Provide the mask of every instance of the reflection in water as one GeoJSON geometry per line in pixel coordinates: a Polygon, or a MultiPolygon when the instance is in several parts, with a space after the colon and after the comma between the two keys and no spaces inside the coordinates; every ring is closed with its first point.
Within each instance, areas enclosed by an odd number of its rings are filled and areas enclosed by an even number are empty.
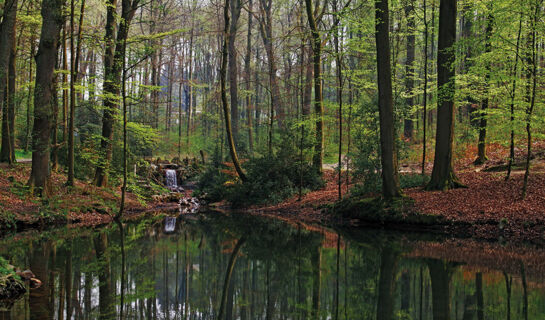
{"type": "Polygon", "coordinates": [[[545,281],[542,276],[545,269],[545,250],[537,248],[512,248],[467,241],[426,241],[370,230],[336,232],[292,225],[277,221],[245,217],[211,215],[198,221],[179,221],[174,233],[165,234],[163,222],[144,221],[137,224],[115,224],[103,230],[65,230],[41,234],[17,235],[17,239],[0,239],[0,253],[18,265],[30,268],[43,283],[43,287],[31,291],[10,310],[0,310],[0,320],[7,319],[259,319],[459,319],[470,320],[493,319],[543,319],[545,315],[545,281]]]}

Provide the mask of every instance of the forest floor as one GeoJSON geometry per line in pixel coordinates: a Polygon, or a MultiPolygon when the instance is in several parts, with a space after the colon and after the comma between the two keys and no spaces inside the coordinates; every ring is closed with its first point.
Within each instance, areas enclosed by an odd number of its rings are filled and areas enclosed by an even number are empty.
{"type": "MultiPolygon", "coordinates": [[[[18,163],[12,166],[0,163],[0,229],[15,229],[20,230],[26,228],[68,224],[72,226],[93,226],[105,224],[112,221],[112,216],[117,212],[120,201],[120,188],[99,188],[88,183],[77,181],[75,187],[65,187],[66,175],[58,172],[53,172],[51,178],[52,196],[44,200],[31,194],[26,184],[30,175],[30,163],[18,163]]],[[[158,208],[158,204],[148,203],[140,200],[133,194],[127,193],[125,217],[129,219],[138,217],[158,208]]]]}
{"type": "MultiPolygon", "coordinates": [[[[509,181],[505,181],[507,150],[497,145],[489,146],[488,161],[482,165],[474,165],[471,157],[460,158],[455,164],[455,170],[460,181],[468,187],[445,191],[426,191],[421,187],[403,189],[404,194],[415,201],[411,209],[419,214],[437,216],[443,225],[442,232],[450,232],[485,239],[509,238],[522,241],[545,242],[545,142],[535,142],[534,147],[534,158],[531,162],[531,167],[526,198],[522,199],[522,189],[524,173],[523,165],[526,155],[523,150],[516,150],[515,164],[509,181]]],[[[330,169],[325,171],[325,188],[304,194],[300,200],[298,195],[276,205],[249,208],[247,212],[255,215],[272,216],[286,220],[294,220],[306,223],[337,224],[340,218],[331,214],[325,208],[338,200],[337,174],[330,169]]],[[[414,174],[420,172],[421,166],[415,163],[402,165],[401,174],[414,174]]],[[[433,162],[427,162],[425,172],[430,173],[433,166],[433,162]]],[[[346,185],[343,185],[343,197],[349,196],[346,185]]],[[[358,225],[361,221],[351,220],[344,223],[358,225]]],[[[476,150],[467,150],[467,154],[476,154],[476,150]]],[[[376,194],[369,194],[368,197],[376,197],[376,194]]],[[[411,226],[418,230],[418,226],[411,226]]],[[[410,229],[406,226],[402,229],[410,229]]]]}

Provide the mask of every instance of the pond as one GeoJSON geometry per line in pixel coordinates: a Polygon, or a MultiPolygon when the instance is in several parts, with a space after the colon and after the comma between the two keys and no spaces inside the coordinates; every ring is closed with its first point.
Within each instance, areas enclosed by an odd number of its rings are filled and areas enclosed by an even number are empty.
{"type": "Polygon", "coordinates": [[[353,230],[335,230],[246,216],[211,214],[192,220],[146,220],[121,226],[115,224],[103,229],[65,229],[46,232],[28,232],[0,238],[0,254],[16,265],[30,268],[43,283],[42,287],[30,291],[11,308],[0,311],[0,319],[216,319],[255,319],[545,319],[545,250],[535,247],[461,240],[367,229],[353,230]]]}

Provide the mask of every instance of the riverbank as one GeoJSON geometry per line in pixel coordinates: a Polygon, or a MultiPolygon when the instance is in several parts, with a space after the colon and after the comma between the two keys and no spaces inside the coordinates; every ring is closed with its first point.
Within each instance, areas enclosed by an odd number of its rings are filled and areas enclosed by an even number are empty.
{"type": "MultiPolygon", "coordinates": [[[[66,176],[59,172],[52,172],[51,179],[52,196],[44,200],[31,194],[26,184],[30,173],[30,163],[19,163],[12,166],[0,164],[0,230],[12,229],[19,230],[30,228],[66,225],[95,226],[110,223],[113,215],[117,212],[121,196],[120,188],[101,188],[77,180],[74,187],[65,187],[66,176]]],[[[131,193],[127,193],[125,216],[129,219],[141,216],[158,207],[157,203],[147,202],[131,193]]]]}
{"type": "Polygon", "coordinates": [[[404,198],[389,204],[377,199],[377,194],[370,194],[364,198],[353,198],[346,194],[346,187],[343,188],[344,200],[338,203],[337,175],[331,170],[325,172],[326,186],[322,189],[307,193],[300,199],[295,196],[277,205],[251,208],[244,211],[250,214],[275,217],[289,221],[358,227],[375,227],[409,231],[441,233],[458,237],[472,237],[478,239],[519,241],[545,244],[545,164],[541,161],[534,161],[529,181],[526,199],[521,199],[521,189],[523,181],[523,170],[514,170],[509,180],[505,182],[505,172],[493,170],[499,165],[475,166],[468,161],[457,164],[458,179],[468,187],[445,191],[425,191],[422,187],[404,188],[404,198]]]}

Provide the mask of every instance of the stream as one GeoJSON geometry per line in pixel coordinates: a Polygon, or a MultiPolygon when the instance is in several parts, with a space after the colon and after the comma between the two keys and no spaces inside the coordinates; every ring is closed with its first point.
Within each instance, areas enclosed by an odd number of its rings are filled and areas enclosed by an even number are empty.
{"type": "Polygon", "coordinates": [[[27,293],[10,308],[0,307],[0,319],[219,319],[365,319],[510,319],[545,319],[545,250],[535,247],[479,242],[468,239],[435,238],[428,235],[408,234],[371,229],[350,229],[336,230],[235,214],[210,213],[191,219],[182,216],[178,219],[146,220],[98,229],[67,228],[43,232],[33,231],[0,237],[0,255],[22,268],[29,268],[44,285],[27,293]]]}

